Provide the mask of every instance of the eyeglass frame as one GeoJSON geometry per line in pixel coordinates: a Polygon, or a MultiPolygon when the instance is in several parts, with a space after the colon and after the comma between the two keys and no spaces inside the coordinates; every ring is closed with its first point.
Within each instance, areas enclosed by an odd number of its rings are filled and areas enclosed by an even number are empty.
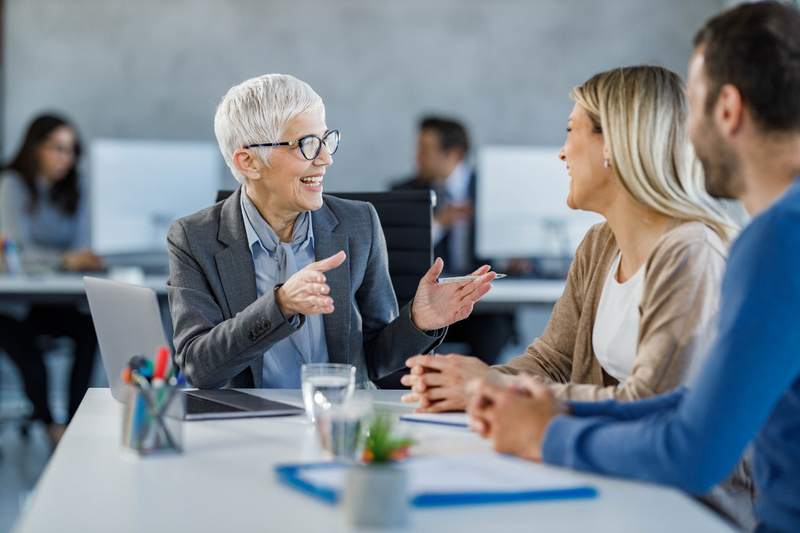
{"type": "Polygon", "coordinates": [[[312,134],[304,136],[294,141],[288,141],[273,143],[262,143],[250,144],[243,147],[244,149],[260,147],[266,147],[287,146],[291,147],[296,146],[300,147],[301,142],[309,138],[315,138],[319,140],[319,144],[316,152],[313,157],[309,158],[303,151],[301,147],[300,152],[306,160],[311,161],[315,160],[319,155],[323,145],[327,146],[325,139],[331,134],[336,133],[338,138],[337,147],[329,154],[331,155],[335,154],[338,150],[341,134],[337,128],[332,130],[327,130],[322,137],[312,134]]]}

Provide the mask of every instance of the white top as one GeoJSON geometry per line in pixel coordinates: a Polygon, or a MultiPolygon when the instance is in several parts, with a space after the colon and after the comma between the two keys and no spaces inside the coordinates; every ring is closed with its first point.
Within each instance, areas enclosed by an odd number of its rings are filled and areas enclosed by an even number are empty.
{"type": "Polygon", "coordinates": [[[620,382],[624,381],[631,373],[636,355],[640,316],[639,307],[642,298],[644,283],[644,267],[640,268],[633,276],[622,284],[616,280],[621,257],[619,253],[610,267],[603,289],[595,318],[592,341],[595,354],[605,371],[620,382]]]}
{"type": "MultiPolygon", "coordinates": [[[[70,531],[127,533],[134,532],[190,531],[197,533],[228,531],[258,531],[343,532],[352,530],[347,527],[342,506],[326,504],[282,484],[272,470],[276,464],[324,460],[313,427],[302,416],[189,422],[183,423],[184,454],[136,458],[120,448],[121,407],[105,389],[90,389],[39,481],[15,528],[16,533],[30,533],[70,531]]],[[[552,470],[598,489],[598,498],[448,507],[411,510],[408,531],[443,532],[529,531],[532,522],[542,531],[642,532],[655,533],[679,531],[730,532],[731,528],[691,498],[673,489],[534,464],[529,466],[545,472],[552,470]],[[655,515],[668,516],[670,520],[653,520],[655,515]]],[[[454,457],[460,454],[490,453],[490,443],[464,428],[401,421],[396,428],[416,441],[412,454],[418,457],[454,457]]],[[[400,401],[401,390],[368,391],[377,405],[396,414],[412,410],[400,401]]],[[[250,390],[246,392],[302,406],[302,398],[299,390],[250,390]]]]}

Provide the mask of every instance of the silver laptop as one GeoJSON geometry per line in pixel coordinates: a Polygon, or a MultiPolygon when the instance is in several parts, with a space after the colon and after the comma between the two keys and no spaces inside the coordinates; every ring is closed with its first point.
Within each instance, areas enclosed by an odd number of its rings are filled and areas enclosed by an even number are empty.
{"type": "Polygon", "coordinates": [[[132,356],[140,354],[152,359],[157,348],[168,344],[163,328],[159,306],[155,292],[148,288],[97,278],[85,276],[83,279],[92,317],[107,378],[114,398],[122,402],[126,401],[125,386],[121,377],[122,371],[132,356]]]}

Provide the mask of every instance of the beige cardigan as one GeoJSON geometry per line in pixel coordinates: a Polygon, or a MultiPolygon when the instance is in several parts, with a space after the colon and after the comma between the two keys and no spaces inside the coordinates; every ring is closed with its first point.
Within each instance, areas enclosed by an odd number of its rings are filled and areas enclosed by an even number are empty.
{"type": "Polygon", "coordinates": [[[665,392],[684,382],[694,358],[701,357],[714,333],[713,323],[718,306],[721,281],[725,265],[726,247],[716,233],[702,223],[688,221],[667,232],[661,237],[645,263],[643,296],[639,307],[640,320],[636,355],[631,375],[621,384],[603,370],[593,351],[592,337],[595,315],[609,269],[619,250],[610,228],[604,223],[591,228],[578,248],[569,272],[564,292],[557,302],[543,334],[528,346],[526,353],[495,369],[506,374],[530,373],[546,379],[558,398],[593,401],[606,399],[635,400],[665,392]]]}

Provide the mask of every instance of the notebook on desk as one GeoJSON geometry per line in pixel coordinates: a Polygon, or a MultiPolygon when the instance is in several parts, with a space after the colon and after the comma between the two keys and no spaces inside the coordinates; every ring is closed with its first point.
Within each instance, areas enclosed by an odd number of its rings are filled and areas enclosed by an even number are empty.
{"type": "Polygon", "coordinates": [[[454,427],[467,428],[469,420],[467,413],[461,412],[452,412],[450,413],[410,413],[399,416],[399,420],[407,422],[433,424],[454,427]]]}
{"type": "MultiPolygon", "coordinates": [[[[433,507],[463,505],[507,503],[529,501],[586,498],[597,497],[597,489],[585,483],[576,473],[487,451],[487,452],[445,456],[434,456],[414,458],[399,464],[408,471],[408,495],[411,505],[417,507],[433,507]]],[[[280,481],[315,498],[331,504],[338,502],[345,482],[348,465],[337,463],[299,464],[279,465],[274,468],[280,481]]]]}

